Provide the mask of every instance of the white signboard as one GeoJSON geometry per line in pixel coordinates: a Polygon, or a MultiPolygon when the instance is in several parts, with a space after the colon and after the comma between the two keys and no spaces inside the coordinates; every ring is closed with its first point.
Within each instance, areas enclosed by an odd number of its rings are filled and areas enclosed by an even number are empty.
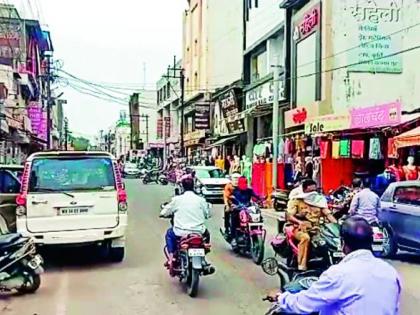
{"type": "MultiPolygon", "coordinates": [[[[259,105],[272,104],[274,99],[274,81],[269,81],[247,92],[246,93],[246,109],[252,108],[259,105]]],[[[280,78],[279,87],[279,100],[281,101],[285,100],[284,91],[284,81],[280,78]]]]}

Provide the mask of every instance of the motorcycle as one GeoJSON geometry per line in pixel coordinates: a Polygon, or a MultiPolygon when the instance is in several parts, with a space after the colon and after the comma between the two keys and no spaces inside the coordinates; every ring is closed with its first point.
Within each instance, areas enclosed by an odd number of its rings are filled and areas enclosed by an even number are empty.
{"type": "Polygon", "coordinates": [[[8,234],[4,235],[0,235],[0,292],[8,292],[15,290],[19,293],[23,294],[36,292],[40,286],[41,282],[40,274],[43,273],[43,260],[41,256],[36,253],[36,248],[33,239],[29,238],[24,238],[19,234],[8,234]]]}
{"type": "MultiPolygon", "coordinates": [[[[271,276],[278,275],[280,280],[280,286],[281,292],[297,293],[301,291],[309,289],[310,286],[320,278],[321,272],[317,270],[313,270],[302,272],[296,273],[280,262],[273,257],[269,257],[262,264],[262,268],[265,273],[271,276]]],[[[298,314],[292,314],[284,312],[278,312],[278,306],[273,302],[277,302],[268,296],[262,299],[266,301],[273,303],[269,310],[267,311],[265,315],[300,315],[298,314]]],[[[315,313],[311,315],[317,315],[315,313]]]]}
{"type": "MultiPolygon", "coordinates": [[[[327,224],[321,224],[319,233],[311,238],[311,245],[309,251],[308,268],[311,270],[320,270],[324,271],[332,265],[337,263],[345,256],[341,248],[340,225],[333,223],[329,223],[327,224]]],[[[287,267],[296,270],[298,266],[297,260],[298,254],[298,250],[297,241],[294,237],[294,226],[285,226],[285,234],[280,234],[271,242],[274,252],[278,255],[286,259],[286,263],[287,267]]]]}
{"type": "Polygon", "coordinates": [[[250,255],[252,258],[255,264],[260,265],[264,258],[266,231],[264,228],[263,218],[258,204],[252,203],[251,206],[242,205],[236,206],[232,209],[233,213],[232,215],[239,215],[239,225],[236,230],[235,237],[236,245],[231,241],[232,237],[231,233],[225,232],[221,229],[219,230],[227,242],[231,244],[233,251],[242,255],[250,255]]]}
{"type": "Polygon", "coordinates": [[[168,181],[165,175],[163,174],[158,170],[149,170],[151,171],[146,171],[146,172],[143,177],[142,182],[146,185],[153,182],[158,184],[167,185],[168,185],[168,181]]]}
{"type": "MultiPolygon", "coordinates": [[[[187,292],[190,297],[197,297],[200,279],[200,276],[204,276],[214,274],[215,270],[205,259],[206,254],[210,253],[211,245],[212,244],[206,243],[202,235],[193,233],[181,238],[178,241],[178,249],[174,257],[174,262],[171,264],[166,264],[166,268],[167,268],[171,277],[178,277],[180,281],[187,285],[187,292]]],[[[164,248],[164,253],[167,260],[169,260],[169,255],[166,245],[164,248]]],[[[163,218],[170,219],[173,225],[173,216],[166,217],[160,216],[163,218]]],[[[165,206],[166,205],[162,205],[161,208],[165,206]]]]}

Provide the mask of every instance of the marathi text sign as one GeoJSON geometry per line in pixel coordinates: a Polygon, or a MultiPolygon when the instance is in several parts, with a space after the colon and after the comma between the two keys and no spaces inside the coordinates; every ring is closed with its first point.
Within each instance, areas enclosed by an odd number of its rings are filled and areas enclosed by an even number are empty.
{"type": "Polygon", "coordinates": [[[398,124],[401,122],[401,105],[400,101],[390,103],[363,108],[351,109],[351,128],[357,128],[364,129],[362,128],[380,127],[398,124]]]}
{"type": "Polygon", "coordinates": [[[353,5],[349,6],[350,19],[354,21],[357,28],[357,32],[349,31],[350,42],[357,48],[349,50],[350,64],[349,71],[360,72],[391,73],[402,73],[402,58],[401,54],[397,54],[402,48],[402,33],[398,32],[403,26],[401,16],[401,2],[394,0],[385,0],[380,2],[380,7],[374,0],[352,0],[353,5]]]}

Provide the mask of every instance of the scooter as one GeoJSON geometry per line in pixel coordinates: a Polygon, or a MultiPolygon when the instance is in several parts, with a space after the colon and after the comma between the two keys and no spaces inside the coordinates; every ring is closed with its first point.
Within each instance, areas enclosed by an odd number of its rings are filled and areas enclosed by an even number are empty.
{"type": "Polygon", "coordinates": [[[0,291],[7,292],[15,290],[22,294],[36,292],[40,286],[41,282],[40,274],[43,274],[43,260],[41,256],[37,254],[35,244],[32,238],[24,238],[19,234],[8,234],[4,235],[0,235],[0,291]]]}
{"type": "MultiPolygon", "coordinates": [[[[273,257],[265,259],[262,264],[262,268],[265,273],[271,276],[278,275],[280,280],[280,288],[282,292],[286,292],[297,293],[303,290],[307,290],[312,284],[318,280],[321,274],[320,270],[311,270],[303,272],[296,273],[285,265],[280,262],[273,257]]],[[[280,311],[278,311],[278,306],[274,303],[264,315],[300,315],[298,314],[292,314],[280,311]]],[[[277,302],[268,296],[264,298],[263,297],[263,301],[267,301],[272,303],[277,302]]],[[[315,313],[311,315],[317,315],[315,313]]]]}
{"type": "Polygon", "coordinates": [[[159,184],[166,185],[168,185],[168,181],[165,175],[162,174],[161,171],[157,170],[150,170],[145,173],[142,180],[145,185],[152,182],[159,184]]]}

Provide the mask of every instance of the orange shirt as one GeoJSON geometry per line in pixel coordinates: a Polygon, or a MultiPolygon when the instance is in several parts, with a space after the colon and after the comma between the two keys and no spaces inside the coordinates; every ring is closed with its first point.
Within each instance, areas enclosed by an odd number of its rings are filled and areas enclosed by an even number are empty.
{"type": "Polygon", "coordinates": [[[231,203],[231,199],[229,198],[232,196],[234,189],[234,185],[233,187],[232,183],[229,183],[225,185],[224,192],[224,201],[225,205],[230,207],[231,203]]]}

